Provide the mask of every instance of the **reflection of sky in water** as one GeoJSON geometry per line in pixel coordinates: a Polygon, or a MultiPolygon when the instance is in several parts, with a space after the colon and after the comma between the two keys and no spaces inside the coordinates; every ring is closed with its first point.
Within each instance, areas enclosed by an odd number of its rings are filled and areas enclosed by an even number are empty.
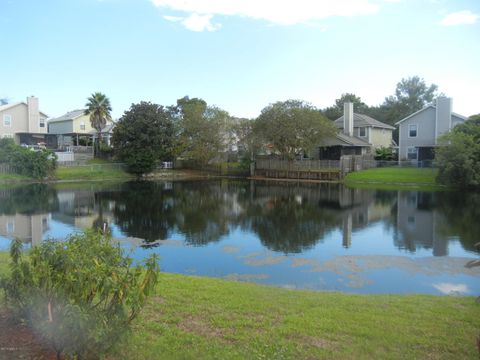
{"type": "MultiPolygon", "coordinates": [[[[207,195],[199,200],[198,204],[208,203],[207,210],[197,209],[202,215],[194,219],[194,227],[185,229],[185,223],[196,211],[190,204],[173,216],[171,210],[175,208],[175,199],[160,191],[164,207],[152,207],[152,213],[159,212],[158,217],[149,217],[155,229],[164,222],[168,225],[158,227],[166,235],[150,248],[132,246],[127,237],[137,237],[135,231],[149,230],[141,226],[134,228],[137,210],[125,211],[137,201],[133,195],[128,202],[122,203],[123,197],[114,192],[103,195],[83,190],[77,193],[63,190],[58,210],[53,212],[41,237],[62,239],[97,219],[99,201],[104,196],[104,215],[114,238],[122,239],[121,244],[137,262],[152,253],[160,254],[162,271],[256,282],[283,287],[368,293],[414,293],[480,295],[480,268],[465,269],[464,263],[479,256],[465,247],[460,238],[448,226],[448,219],[428,205],[431,200],[428,196],[396,193],[378,206],[368,193],[355,192],[363,200],[344,207],[324,208],[306,197],[293,196],[293,202],[285,201],[289,197],[261,196],[246,218],[241,209],[251,206],[248,199],[235,199],[236,189],[226,189],[222,197],[212,191],[212,196],[217,196],[213,202],[207,195]],[[298,239],[303,243],[289,244],[281,230],[296,237],[296,231],[302,231],[304,225],[307,237],[298,239]],[[300,221],[291,223],[293,231],[285,223],[290,213],[300,221]],[[204,228],[212,233],[204,235],[195,233],[205,225],[204,220],[209,224],[204,228]],[[210,227],[210,215],[216,219],[210,227]],[[191,246],[185,240],[188,232],[191,246]],[[266,212],[268,219],[262,223],[266,212]],[[78,208],[82,216],[76,216],[78,208]]],[[[9,240],[0,233],[0,251],[8,250],[9,240]]],[[[187,188],[191,196],[196,196],[193,188],[187,188]]],[[[237,194],[246,194],[249,190],[241,189],[237,194]]],[[[154,196],[147,201],[154,201],[154,196]]]]}

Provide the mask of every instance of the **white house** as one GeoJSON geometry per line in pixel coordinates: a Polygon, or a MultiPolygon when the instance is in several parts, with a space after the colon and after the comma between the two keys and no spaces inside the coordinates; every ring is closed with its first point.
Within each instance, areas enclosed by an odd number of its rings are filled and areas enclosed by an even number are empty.
{"type": "Polygon", "coordinates": [[[466,117],[452,112],[452,98],[439,97],[434,105],[429,105],[399,121],[395,125],[399,125],[399,160],[418,160],[416,161],[431,160],[434,158],[434,150],[438,143],[439,136],[448,132],[456,125],[465,121],[466,117]]]}

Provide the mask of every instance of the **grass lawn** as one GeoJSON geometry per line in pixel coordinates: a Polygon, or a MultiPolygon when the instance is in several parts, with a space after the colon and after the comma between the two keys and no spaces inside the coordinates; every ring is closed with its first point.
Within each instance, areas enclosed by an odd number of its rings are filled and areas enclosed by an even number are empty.
{"type": "Polygon", "coordinates": [[[67,167],[58,167],[55,174],[55,180],[95,180],[118,179],[129,179],[134,177],[126,172],[116,164],[107,161],[95,159],[90,162],[86,165],[67,167]]]}
{"type": "MultiPolygon", "coordinates": [[[[479,357],[475,342],[480,333],[480,305],[471,297],[454,297],[379,295],[353,295],[340,293],[297,291],[222,280],[162,273],[156,295],[151,298],[133,325],[133,330],[127,342],[120,344],[112,356],[120,359],[316,359],[320,358],[363,359],[377,358],[386,359],[462,359],[479,357]]],[[[9,256],[5,253],[0,253],[0,273],[7,271],[6,262],[9,256]]]]}
{"type": "Polygon", "coordinates": [[[411,168],[388,167],[384,168],[376,168],[355,172],[349,173],[346,177],[344,181],[347,185],[355,187],[366,188],[397,189],[410,189],[433,190],[445,189],[445,187],[437,184],[435,180],[438,171],[436,169],[426,168],[411,168]]]}
{"type": "Polygon", "coordinates": [[[0,184],[3,183],[9,183],[19,181],[31,181],[33,180],[29,177],[21,175],[16,174],[12,174],[8,173],[10,174],[0,174],[0,184]]]}

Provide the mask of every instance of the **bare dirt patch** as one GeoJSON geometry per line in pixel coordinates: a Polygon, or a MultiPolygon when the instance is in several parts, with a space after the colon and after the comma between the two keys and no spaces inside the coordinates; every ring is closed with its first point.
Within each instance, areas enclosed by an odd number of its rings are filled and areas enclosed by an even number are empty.
{"type": "Polygon", "coordinates": [[[182,331],[194,334],[205,337],[212,338],[216,338],[227,341],[225,337],[232,333],[228,329],[216,328],[209,324],[204,320],[199,317],[189,316],[183,320],[176,326],[182,331]]]}
{"type": "Polygon", "coordinates": [[[56,353],[39,337],[34,334],[31,329],[15,320],[10,313],[3,309],[0,309],[0,360],[30,359],[41,360],[49,360],[56,359],[56,353]]]}

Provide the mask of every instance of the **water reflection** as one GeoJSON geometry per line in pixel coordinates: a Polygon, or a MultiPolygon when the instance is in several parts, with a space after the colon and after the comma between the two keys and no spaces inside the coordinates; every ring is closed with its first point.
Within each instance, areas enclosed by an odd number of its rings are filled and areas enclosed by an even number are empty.
{"type": "Polygon", "coordinates": [[[118,235],[142,239],[148,242],[181,237],[186,245],[203,246],[225,240],[236,230],[255,235],[266,249],[283,254],[303,253],[324,242],[329,234],[341,231],[341,246],[347,250],[355,244],[357,232],[370,229],[375,223],[394,233],[390,240],[393,247],[413,254],[421,250],[428,250],[435,256],[444,256],[449,254],[449,243],[459,241],[465,251],[478,252],[474,247],[480,230],[480,194],[437,193],[400,191],[355,190],[336,184],[305,184],[215,180],[211,181],[151,182],[132,182],[114,185],[91,185],[86,187],[59,189],[42,184],[38,184],[0,190],[0,237],[9,238],[18,237],[27,242],[38,243],[47,233],[55,238],[58,234],[50,226],[51,221],[77,229],[101,228],[106,225],[115,228],[118,235]]]}

